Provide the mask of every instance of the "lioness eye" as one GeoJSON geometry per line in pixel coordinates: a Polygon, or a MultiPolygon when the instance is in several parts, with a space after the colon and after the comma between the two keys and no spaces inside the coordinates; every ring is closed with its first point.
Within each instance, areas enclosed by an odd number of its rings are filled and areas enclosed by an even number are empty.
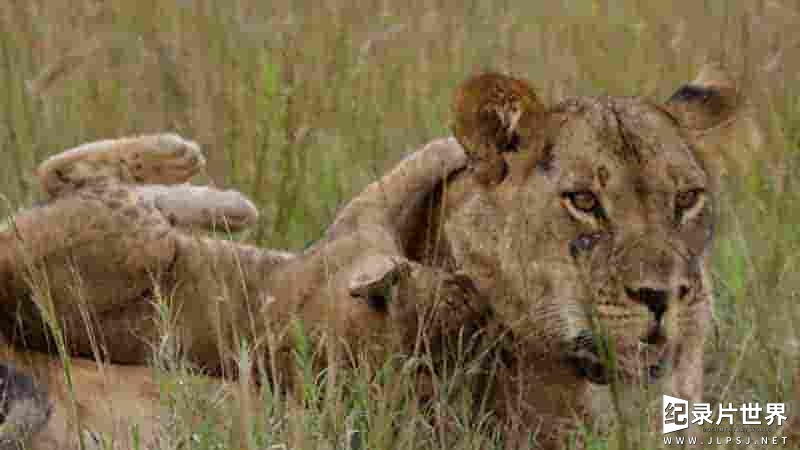
{"type": "Polygon", "coordinates": [[[590,213],[595,212],[599,204],[597,197],[593,193],[586,191],[580,191],[567,194],[570,201],[575,208],[583,212],[590,213]]]}
{"type": "Polygon", "coordinates": [[[698,200],[701,193],[699,189],[693,189],[691,190],[685,191],[678,193],[676,197],[675,202],[677,209],[681,210],[685,210],[689,209],[696,204],[698,200]]]}

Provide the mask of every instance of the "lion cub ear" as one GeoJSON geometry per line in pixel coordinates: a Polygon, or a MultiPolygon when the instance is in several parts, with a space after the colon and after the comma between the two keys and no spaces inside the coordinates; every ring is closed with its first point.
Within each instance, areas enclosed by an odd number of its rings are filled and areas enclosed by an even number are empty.
{"type": "Polygon", "coordinates": [[[714,62],[702,67],[696,79],[678,89],[664,105],[669,112],[685,129],[694,143],[697,156],[713,177],[718,178],[726,173],[729,166],[733,163],[752,159],[752,146],[758,146],[760,141],[760,133],[755,123],[744,114],[745,103],[734,78],[721,64],[714,62]],[[733,148],[734,143],[738,146],[750,146],[751,148],[733,148]]]}
{"type": "Polygon", "coordinates": [[[373,309],[380,311],[386,311],[393,296],[393,288],[399,283],[401,279],[410,273],[410,263],[403,258],[383,255],[371,255],[357,261],[354,265],[348,280],[348,291],[351,297],[363,300],[373,309]]]}
{"type": "Polygon", "coordinates": [[[532,144],[532,139],[543,126],[546,110],[527,81],[496,73],[484,73],[470,78],[461,84],[455,92],[452,105],[454,119],[452,129],[454,135],[469,157],[471,169],[480,183],[486,185],[494,185],[503,180],[508,172],[507,164],[503,154],[524,150],[532,144]]]}

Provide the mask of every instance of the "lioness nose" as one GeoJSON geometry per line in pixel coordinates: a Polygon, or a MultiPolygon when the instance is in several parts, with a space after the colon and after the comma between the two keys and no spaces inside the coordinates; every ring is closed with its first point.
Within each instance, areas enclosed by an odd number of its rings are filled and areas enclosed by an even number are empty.
{"type": "Polygon", "coordinates": [[[654,313],[656,321],[660,321],[667,308],[669,296],[668,290],[650,287],[644,287],[634,288],[626,287],[625,290],[629,298],[646,306],[650,311],[654,313]]]}

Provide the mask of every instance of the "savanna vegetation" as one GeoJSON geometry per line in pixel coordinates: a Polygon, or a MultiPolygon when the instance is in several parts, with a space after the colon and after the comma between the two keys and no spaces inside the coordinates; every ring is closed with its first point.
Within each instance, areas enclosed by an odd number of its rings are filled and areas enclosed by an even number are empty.
{"type": "MultiPolygon", "coordinates": [[[[533,82],[548,105],[569,95],[637,95],[664,100],[709,60],[723,60],[733,71],[749,103],[747,111],[757,127],[731,147],[718,205],[720,217],[713,257],[717,323],[706,361],[706,400],[711,403],[788,402],[792,391],[792,373],[800,360],[800,334],[794,325],[800,318],[800,192],[800,3],[790,0],[644,2],[640,0],[562,0],[553,2],[420,0],[409,1],[174,0],[170,1],[6,0],[0,7],[0,212],[4,217],[39,200],[42,194],[32,171],[45,157],[84,142],[110,137],[171,130],[199,142],[209,162],[198,182],[238,189],[250,197],[262,212],[257,226],[229,238],[298,251],[318,239],[341,205],[405,154],[436,137],[447,135],[451,92],[468,75],[487,68],[523,75],[533,82]]],[[[436,381],[437,400],[425,410],[410,401],[413,385],[395,366],[367,367],[316,376],[310,369],[313,347],[300,345],[295,353],[298,373],[304,381],[300,395],[287,397],[264,381],[260,393],[232,398],[198,380],[167,339],[157,345],[152,370],[160,376],[164,411],[160,449],[316,449],[329,448],[414,449],[452,446],[453,430],[459,430],[456,448],[483,449],[499,446],[500,438],[483,416],[471,414],[471,403],[450,398],[469,363],[436,381]]],[[[242,342],[241,367],[256,366],[253,382],[260,380],[250,343],[242,342]]],[[[619,448],[619,439],[589,439],[591,448],[619,448]]],[[[114,448],[112,436],[88,436],[100,448],[114,448]]]]}

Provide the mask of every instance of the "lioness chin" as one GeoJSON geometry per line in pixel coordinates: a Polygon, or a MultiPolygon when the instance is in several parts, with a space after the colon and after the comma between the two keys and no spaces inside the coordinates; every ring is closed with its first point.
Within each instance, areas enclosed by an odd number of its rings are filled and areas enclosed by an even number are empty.
{"type": "MultiPolygon", "coordinates": [[[[711,321],[712,301],[706,262],[712,237],[716,148],[705,147],[708,138],[737,121],[738,93],[725,74],[712,64],[663,105],[638,98],[573,98],[551,107],[543,106],[526,80],[490,73],[471,77],[456,90],[453,103],[455,139],[435,141],[405,160],[344,207],[322,239],[302,254],[279,252],[198,236],[188,229],[245,226],[256,217],[252,204],[236,193],[182,185],[204,163],[195,146],[173,135],[98,142],[49,159],[38,172],[52,199],[46,204],[16,216],[12,232],[0,235],[0,298],[6,335],[24,335],[27,345],[47,350],[47,311],[55,312],[73,355],[92,356],[100,346],[104,360],[144,365],[162,329],[153,318],[161,294],[175,310],[169,328],[189,360],[212,370],[227,367],[239,341],[272,342],[271,376],[279,380],[292,361],[275,357],[293,345],[288,330],[296,317],[308,324],[312,335],[384,358],[393,350],[412,354],[422,336],[481,336],[493,352],[494,376],[487,379],[489,404],[500,425],[519,431],[536,431],[541,446],[559,447],[577,430],[578,424],[604,421],[601,409],[611,392],[621,415],[619,391],[607,386],[657,386],[657,391],[697,401],[702,393],[703,342],[711,321]],[[41,308],[43,300],[30,284],[47,279],[52,309],[41,308]],[[77,275],[81,282],[79,293],[69,287],[77,275]],[[86,307],[93,311],[87,324],[86,307]]],[[[517,436],[509,431],[505,442],[513,448],[517,436]]],[[[446,346],[437,349],[443,358],[452,350],[446,346]]]]}

